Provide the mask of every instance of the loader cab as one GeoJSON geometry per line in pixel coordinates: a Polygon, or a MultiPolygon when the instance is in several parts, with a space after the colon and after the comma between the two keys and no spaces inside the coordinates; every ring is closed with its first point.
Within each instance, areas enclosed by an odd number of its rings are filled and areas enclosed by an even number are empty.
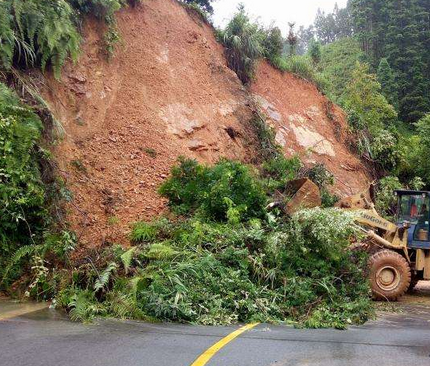
{"type": "Polygon", "coordinates": [[[430,249],[430,192],[424,191],[396,190],[395,194],[397,197],[398,206],[397,207],[397,224],[403,226],[405,223],[410,225],[410,229],[408,231],[408,247],[414,249],[430,249]]]}

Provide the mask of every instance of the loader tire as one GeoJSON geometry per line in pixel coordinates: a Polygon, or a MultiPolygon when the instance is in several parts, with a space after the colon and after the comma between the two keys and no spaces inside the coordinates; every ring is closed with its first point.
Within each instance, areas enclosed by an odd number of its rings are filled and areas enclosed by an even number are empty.
{"type": "Polygon", "coordinates": [[[403,256],[391,250],[382,250],[372,255],[369,261],[370,277],[370,281],[373,297],[376,300],[396,301],[407,292],[411,283],[411,267],[403,256]]]}

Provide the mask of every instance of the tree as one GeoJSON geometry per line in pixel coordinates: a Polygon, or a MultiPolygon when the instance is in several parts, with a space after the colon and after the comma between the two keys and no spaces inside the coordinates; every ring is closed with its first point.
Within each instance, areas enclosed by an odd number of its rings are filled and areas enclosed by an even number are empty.
{"type": "Polygon", "coordinates": [[[416,123],[416,128],[420,138],[419,145],[418,143],[420,152],[418,156],[418,161],[415,163],[418,165],[417,169],[422,177],[429,186],[430,184],[430,159],[428,158],[430,154],[430,113],[425,116],[416,123]]]}
{"type": "Polygon", "coordinates": [[[397,114],[393,106],[391,106],[381,92],[381,87],[375,75],[369,73],[369,69],[368,65],[357,62],[356,66],[352,74],[351,80],[346,90],[343,103],[347,110],[353,114],[357,118],[355,127],[362,129],[367,129],[373,133],[390,126],[397,119],[397,114]]]}
{"type": "Polygon", "coordinates": [[[353,16],[355,32],[361,43],[363,51],[370,57],[372,66],[376,69],[380,63],[382,58],[386,58],[392,69],[397,87],[399,115],[403,121],[412,123],[418,120],[426,113],[430,111],[430,95],[428,91],[430,87],[430,58],[428,50],[430,46],[430,12],[428,0],[351,0],[351,7],[353,16]]]}
{"type": "Polygon", "coordinates": [[[398,103],[397,86],[393,72],[386,58],[382,58],[379,65],[377,73],[379,83],[381,84],[382,89],[382,93],[390,103],[392,105],[398,110],[398,103]]]}
{"type": "Polygon", "coordinates": [[[310,26],[306,28],[304,26],[300,26],[298,33],[297,31],[298,41],[297,50],[297,54],[302,55],[306,54],[312,41],[316,40],[315,39],[315,30],[313,25],[310,26]]]}
{"type": "Polygon", "coordinates": [[[349,4],[346,8],[340,9],[336,3],[333,12],[327,14],[319,8],[313,25],[315,32],[316,38],[324,45],[346,37],[352,36],[353,27],[352,23],[351,10],[349,4]]]}
{"type": "Polygon", "coordinates": [[[309,50],[309,54],[314,64],[316,65],[320,63],[322,55],[321,46],[321,45],[317,40],[316,42],[315,40],[311,42],[309,50]]]}
{"type": "Polygon", "coordinates": [[[262,45],[264,49],[264,55],[268,60],[272,62],[279,58],[281,58],[283,53],[284,45],[285,42],[281,30],[277,27],[271,27],[264,31],[265,36],[262,45]]]}
{"type": "Polygon", "coordinates": [[[296,54],[297,46],[298,42],[298,38],[296,34],[294,29],[295,25],[295,23],[289,23],[289,32],[287,40],[288,40],[290,51],[290,56],[292,56],[296,54]]]}

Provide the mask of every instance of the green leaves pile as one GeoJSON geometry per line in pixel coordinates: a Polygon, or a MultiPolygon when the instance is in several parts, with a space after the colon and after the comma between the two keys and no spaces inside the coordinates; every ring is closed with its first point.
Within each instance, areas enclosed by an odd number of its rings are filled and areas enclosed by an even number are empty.
{"type": "Polygon", "coordinates": [[[182,160],[160,191],[167,196],[173,211],[188,215],[169,219],[163,218],[153,222],[135,224],[131,236],[134,246],[127,252],[119,248],[108,251],[102,261],[106,270],[94,271],[91,266],[72,275],[67,285],[57,297],[60,304],[68,308],[77,320],[88,320],[97,315],[184,322],[213,325],[255,321],[292,322],[298,326],[343,328],[350,324],[360,324],[372,315],[368,284],[364,273],[365,259],[349,250],[350,238],[358,235],[352,224],[353,218],[346,213],[336,209],[315,209],[301,212],[288,221],[282,214],[268,213],[265,208],[266,197],[261,195],[262,180],[245,166],[235,162],[221,161],[212,168],[201,166],[192,161],[182,160]],[[238,210],[232,219],[230,211],[232,207],[238,210]]]}

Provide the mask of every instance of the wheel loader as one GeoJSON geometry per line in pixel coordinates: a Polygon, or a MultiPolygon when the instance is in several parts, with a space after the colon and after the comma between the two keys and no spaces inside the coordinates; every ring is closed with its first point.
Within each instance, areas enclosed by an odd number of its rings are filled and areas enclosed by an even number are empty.
{"type": "MultiPolygon", "coordinates": [[[[389,221],[379,215],[374,206],[374,188],[372,184],[369,189],[356,195],[342,199],[335,206],[353,212],[357,226],[366,234],[366,240],[357,247],[362,250],[366,250],[369,254],[369,276],[373,297],[377,300],[395,301],[409,290],[413,289],[419,280],[430,280],[430,191],[421,191],[399,190],[394,192],[397,198],[397,214],[395,223],[389,221]]],[[[302,208],[310,208],[322,205],[318,187],[308,179],[302,179],[291,183],[287,189],[289,197],[283,207],[286,214],[290,215],[302,208]]]]}

